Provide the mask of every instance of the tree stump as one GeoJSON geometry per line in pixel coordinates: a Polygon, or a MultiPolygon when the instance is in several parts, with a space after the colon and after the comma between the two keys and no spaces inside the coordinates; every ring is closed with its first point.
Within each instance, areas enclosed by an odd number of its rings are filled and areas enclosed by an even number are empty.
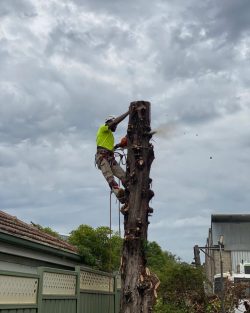
{"type": "Polygon", "coordinates": [[[126,190],[127,202],[121,210],[124,215],[124,238],[121,268],[122,289],[121,294],[121,313],[145,313],[152,312],[154,301],[155,285],[158,284],[157,278],[147,269],[145,252],[147,243],[148,219],[149,215],[154,211],[149,206],[149,201],[155,195],[150,188],[152,181],[149,176],[151,166],[154,156],[153,145],[149,142],[152,137],[150,123],[150,103],[143,101],[137,101],[130,104],[130,109],[129,122],[127,131],[128,145],[128,151],[126,173],[127,185],[126,190]]]}

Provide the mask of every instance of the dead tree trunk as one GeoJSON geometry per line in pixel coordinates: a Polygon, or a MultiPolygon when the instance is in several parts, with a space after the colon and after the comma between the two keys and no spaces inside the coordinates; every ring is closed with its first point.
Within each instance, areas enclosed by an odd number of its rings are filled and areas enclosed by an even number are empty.
{"type": "Polygon", "coordinates": [[[124,237],[123,252],[121,268],[122,285],[121,308],[121,313],[147,313],[152,312],[156,279],[149,271],[146,266],[146,260],[145,251],[147,242],[148,220],[148,215],[154,211],[149,206],[149,202],[155,193],[150,189],[151,181],[149,175],[152,162],[154,158],[153,146],[150,143],[151,136],[150,119],[150,103],[142,101],[131,102],[130,109],[129,123],[127,132],[128,142],[128,152],[126,173],[127,175],[127,186],[126,191],[128,202],[121,208],[124,215],[124,237]]]}

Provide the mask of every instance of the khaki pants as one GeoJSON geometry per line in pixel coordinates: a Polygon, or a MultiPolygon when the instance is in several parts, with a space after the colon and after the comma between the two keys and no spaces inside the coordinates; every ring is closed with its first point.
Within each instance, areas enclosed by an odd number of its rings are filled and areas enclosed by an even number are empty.
{"type": "Polygon", "coordinates": [[[121,180],[123,182],[125,181],[126,173],[116,161],[113,155],[108,156],[104,156],[104,154],[98,151],[97,151],[95,159],[98,167],[102,172],[103,175],[107,181],[110,186],[112,191],[117,195],[119,188],[118,188],[114,188],[116,183],[116,186],[118,187],[118,185],[115,181],[114,176],[121,180]]]}

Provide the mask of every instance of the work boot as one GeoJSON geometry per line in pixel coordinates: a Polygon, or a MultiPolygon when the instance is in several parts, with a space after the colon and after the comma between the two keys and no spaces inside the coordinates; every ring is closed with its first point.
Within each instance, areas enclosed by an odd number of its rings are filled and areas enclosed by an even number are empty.
{"type": "Polygon", "coordinates": [[[124,204],[125,202],[125,190],[122,188],[120,188],[116,181],[114,179],[109,182],[109,185],[113,193],[115,194],[117,198],[120,202],[120,203],[124,204]]]}

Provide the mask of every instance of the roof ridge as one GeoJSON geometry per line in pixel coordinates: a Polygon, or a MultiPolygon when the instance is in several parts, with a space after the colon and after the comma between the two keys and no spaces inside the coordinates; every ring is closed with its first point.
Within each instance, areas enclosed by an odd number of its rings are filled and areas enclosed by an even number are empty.
{"type": "MultiPolygon", "coordinates": [[[[57,241],[59,245],[60,244],[67,245],[70,247],[72,246],[72,245],[61,239],[50,235],[51,236],[46,236],[50,234],[48,234],[44,232],[42,232],[43,238],[47,240],[45,241],[57,241]]],[[[35,231],[31,231],[28,229],[26,229],[28,234],[35,236],[37,235],[37,232],[35,231]]],[[[15,227],[15,229],[17,229],[24,233],[25,233],[20,225],[16,224],[15,227]]],[[[7,228],[9,228],[9,227],[8,223],[3,221],[1,224],[7,228]]],[[[41,232],[38,233],[41,234],[41,232]]]]}
{"type": "Polygon", "coordinates": [[[53,236],[32,225],[33,224],[29,224],[25,222],[24,222],[16,217],[17,216],[12,216],[2,211],[0,211],[0,215],[3,212],[5,216],[6,214],[9,219],[11,223],[13,223],[13,219],[14,220],[27,227],[32,231],[35,231],[40,233],[46,236],[55,238],[57,238],[53,236]]]}
{"type": "Polygon", "coordinates": [[[47,243],[54,247],[68,249],[68,250],[76,252],[77,250],[75,246],[74,246],[62,239],[49,234],[34,226],[20,220],[18,218],[0,210],[0,232],[1,230],[1,226],[2,224],[2,229],[4,229],[10,233],[24,237],[30,241],[35,240],[43,244],[47,243]]]}

